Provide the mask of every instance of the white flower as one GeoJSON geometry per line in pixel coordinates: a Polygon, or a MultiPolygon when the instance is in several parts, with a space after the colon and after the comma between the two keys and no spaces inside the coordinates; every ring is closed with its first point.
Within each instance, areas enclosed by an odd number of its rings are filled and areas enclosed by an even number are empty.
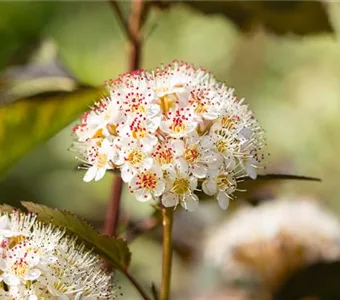
{"type": "MultiPolygon", "coordinates": [[[[119,144],[120,150],[118,159],[113,162],[121,167],[121,175],[124,182],[128,182],[139,172],[144,172],[152,167],[153,163],[153,159],[150,155],[150,153],[144,151],[145,149],[139,146],[139,143],[135,140],[131,138],[119,138],[119,144]]],[[[151,150],[148,147],[147,150],[151,150]]]]}
{"type": "Polygon", "coordinates": [[[176,138],[180,138],[185,136],[196,129],[197,123],[194,118],[195,116],[192,108],[188,107],[185,109],[178,109],[174,111],[169,111],[167,114],[167,119],[163,120],[160,125],[160,129],[171,137],[176,138]]]}
{"type": "Polygon", "coordinates": [[[198,196],[194,194],[194,191],[197,187],[197,180],[194,176],[190,176],[188,164],[183,160],[178,160],[175,168],[169,170],[167,180],[167,186],[161,200],[163,205],[166,207],[171,207],[176,206],[180,203],[182,207],[189,211],[193,211],[198,207],[199,201],[198,196]]]}
{"type": "Polygon", "coordinates": [[[106,170],[113,168],[111,162],[114,158],[117,152],[112,143],[108,139],[104,139],[100,146],[92,146],[89,150],[87,154],[87,161],[92,165],[87,171],[83,179],[86,183],[94,179],[96,181],[100,180],[105,174],[106,170]]]}
{"type": "Polygon", "coordinates": [[[123,74],[107,83],[108,96],[97,102],[89,113],[85,113],[79,126],[74,129],[76,138],[73,149],[81,153],[89,167],[84,179],[86,181],[101,179],[107,169],[115,168],[120,169],[123,181],[130,184],[130,189],[140,201],[154,199],[160,200],[164,205],[175,206],[179,203],[190,211],[199,203],[195,192],[198,178],[205,186],[203,191],[211,195],[211,190],[217,179],[211,174],[234,174],[228,179],[234,188],[222,189],[216,187],[216,195],[221,207],[226,209],[228,201],[236,187],[237,178],[245,176],[255,179],[264,157],[262,152],[265,144],[262,130],[248,106],[234,96],[234,90],[217,81],[211,73],[202,68],[197,68],[184,62],[175,61],[173,64],[162,66],[154,71],[139,70],[123,74]],[[141,176],[157,165],[161,168],[156,175],[167,187],[163,192],[163,188],[143,190],[139,186],[141,176]],[[187,169],[184,173],[177,167],[186,164],[187,169]],[[187,189],[186,179],[190,183],[187,189]],[[182,177],[182,181],[175,180],[182,177]]]}
{"type": "Polygon", "coordinates": [[[216,198],[220,206],[224,210],[228,208],[232,193],[236,190],[236,181],[233,175],[224,170],[215,172],[209,176],[202,184],[202,188],[204,193],[211,196],[216,195],[216,198]]]}
{"type": "Polygon", "coordinates": [[[218,163],[218,157],[217,153],[213,149],[213,144],[211,140],[204,137],[199,137],[196,131],[195,131],[190,134],[184,140],[173,140],[172,143],[174,149],[176,149],[176,158],[183,157],[189,166],[189,170],[195,177],[200,178],[206,178],[207,174],[210,163],[214,166],[218,163]]]}
{"type": "Polygon", "coordinates": [[[10,286],[16,286],[23,282],[36,280],[40,276],[41,272],[38,267],[40,256],[39,249],[35,247],[35,245],[30,242],[25,241],[24,243],[20,243],[15,246],[7,251],[5,260],[0,258],[0,269],[2,272],[1,278],[2,277],[3,282],[10,286]]]}
{"type": "Polygon", "coordinates": [[[6,300],[36,300],[40,299],[95,300],[110,300],[115,298],[114,288],[111,275],[105,273],[100,267],[100,258],[87,249],[74,238],[64,235],[64,231],[58,228],[38,222],[33,215],[16,212],[0,215],[0,220],[6,220],[8,228],[20,229],[17,234],[13,233],[5,238],[1,244],[2,253],[0,259],[0,298],[6,300]],[[22,235],[27,229],[31,233],[28,235],[22,235]]]}
{"type": "Polygon", "coordinates": [[[268,281],[272,282],[277,280],[281,282],[288,273],[318,261],[331,261],[340,259],[340,223],[337,217],[327,211],[319,204],[307,199],[273,199],[256,207],[248,206],[241,208],[228,218],[217,230],[213,228],[213,233],[207,240],[206,259],[221,269],[227,280],[252,278],[253,280],[268,281]],[[269,259],[272,263],[268,264],[269,259]]]}
{"type": "Polygon", "coordinates": [[[165,183],[162,178],[162,171],[159,165],[154,165],[153,167],[143,172],[137,173],[132,179],[129,184],[130,191],[135,193],[137,200],[144,202],[152,199],[155,197],[159,197],[164,192],[165,188],[165,183]]]}

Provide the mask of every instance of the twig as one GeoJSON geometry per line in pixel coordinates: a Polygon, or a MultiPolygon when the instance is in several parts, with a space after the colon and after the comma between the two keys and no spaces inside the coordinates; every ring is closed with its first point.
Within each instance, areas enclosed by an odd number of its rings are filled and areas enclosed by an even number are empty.
{"type": "Polygon", "coordinates": [[[128,227],[124,236],[124,239],[129,243],[130,243],[137,237],[142,234],[150,231],[154,229],[159,225],[161,224],[161,218],[157,218],[159,217],[153,215],[145,219],[138,222],[129,222],[128,227]]]}
{"type": "Polygon", "coordinates": [[[119,5],[115,0],[108,1],[115,12],[117,16],[119,22],[124,33],[128,39],[128,40],[132,40],[133,38],[131,35],[131,31],[130,31],[128,22],[125,19],[121,9],[119,5]]]}
{"type": "Polygon", "coordinates": [[[119,220],[120,208],[120,201],[122,192],[123,184],[119,174],[114,176],[114,181],[112,187],[111,198],[109,202],[108,200],[108,205],[107,209],[105,222],[104,227],[104,234],[105,234],[109,236],[116,236],[117,234],[117,229],[119,220]]]}
{"type": "Polygon", "coordinates": [[[125,273],[124,273],[129,280],[134,286],[138,291],[144,300],[151,300],[148,295],[147,295],[143,289],[136,280],[130,273],[126,271],[125,273]]]}
{"type": "Polygon", "coordinates": [[[140,68],[141,54],[141,31],[143,11],[143,0],[134,0],[131,5],[131,11],[129,21],[129,45],[130,49],[129,56],[129,71],[133,71],[140,68]]]}
{"type": "MultiPolygon", "coordinates": [[[[109,2],[116,13],[119,20],[126,35],[129,40],[129,45],[131,49],[129,57],[129,71],[132,71],[140,67],[140,35],[141,21],[143,9],[143,0],[134,0],[131,4],[131,12],[130,16],[129,23],[126,21],[120,8],[117,2],[113,0],[109,2]]],[[[116,235],[117,228],[119,220],[120,204],[122,188],[123,184],[121,178],[117,176],[114,180],[111,198],[109,201],[106,218],[104,229],[105,234],[112,236],[116,235]]]]}
{"type": "Polygon", "coordinates": [[[159,300],[159,296],[158,296],[159,294],[156,286],[154,282],[152,282],[151,288],[152,294],[154,298],[154,300],[159,300]]]}
{"type": "Polygon", "coordinates": [[[172,207],[168,208],[162,208],[163,224],[163,247],[162,270],[162,275],[161,296],[161,300],[168,300],[170,295],[171,274],[172,262],[172,232],[173,216],[174,210],[172,207]]]}

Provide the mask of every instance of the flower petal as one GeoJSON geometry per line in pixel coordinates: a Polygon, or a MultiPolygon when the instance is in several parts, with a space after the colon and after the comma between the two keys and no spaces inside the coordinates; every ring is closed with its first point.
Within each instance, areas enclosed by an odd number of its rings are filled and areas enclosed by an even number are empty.
{"type": "Polygon", "coordinates": [[[197,195],[193,194],[189,195],[190,194],[186,194],[184,200],[181,204],[186,210],[191,211],[191,212],[196,210],[199,204],[199,199],[197,195]]]}
{"type": "Polygon", "coordinates": [[[178,196],[172,193],[167,193],[162,196],[162,204],[166,207],[172,207],[177,205],[178,203],[178,196]]]}
{"type": "Polygon", "coordinates": [[[128,165],[124,165],[121,169],[121,176],[123,181],[126,182],[130,182],[130,181],[133,177],[135,174],[136,173],[134,169],[130,168],[128,165]]]}
{"type": "Polygon", "coordinates": [[[192,166],[191,170],[193,175],[198,178],[205,178],[207,173],[207,167],[202,164],[194,164],[196,165],[192,166]]]}
{"type": "Polygon", "coordinates": [[[21,281],[20,282],[20,278],[12,274],[6,273],[5,272],[2,276],[4,283],[5,283],[10,286],[15,286],[19,285],[21,281]]]}
{"type": "Polygon", "coordinates": [[[165,183],[163,181],[159,181],[156,185],[154,191],[154,196],[157,197],[158,197],[164,192],[165,188],[165,183]]]}
{"type": "Polygon", "coordinates": [[[84,183],[85,182],[89,182],[92,181],[95,177],[97,172],[97,168],[94,166],[93,166],[89,168],[83,178],[84,183]]]}
{"type": "Polygon", "coordinates": [[[230,200],[226,193],[221,191],[217,195],[217,200],[220,206],[223,210],[226,210],[228,208],[230,200]]]}
{"type": "Polygon", "coordinates": [[[202,189],[204,193],[211,196],[217,193],[217,187],[215,182],[210,178],[206,180],[202,183],[202,189]]]}

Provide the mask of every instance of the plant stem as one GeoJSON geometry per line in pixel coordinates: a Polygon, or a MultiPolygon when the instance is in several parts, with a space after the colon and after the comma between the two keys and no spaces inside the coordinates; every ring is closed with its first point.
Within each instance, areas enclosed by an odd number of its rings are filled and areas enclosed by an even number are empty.
{"type": "Polygon", "coordinates": [[[125,273],[124,273],[129,280],[134,286],[138,291],[144,300],[151,300],[146,294],[144,290],[143,289],[132,275],[126,271],[125,273]]]}
{"type": "Polygon", "coordinates": [[[141,30],[142,22],[143,8],[144,8],[142,0],[134,0],[131,4],[131,9],[129,21],[129,48],[130,46],[129,55],[129,71],[133,71],[140,68],[141,54],[141,30]]]}
{"type": "Polygon", "coordinates": [[[171,275],[172,259],[172,233],[173,215],[174,211],[172,207],[168,208],[162,207],[163,227],[163,246],[162,275],[161,296],[161,300],[168,300],[170,292],[171,275]]]}
{"type": "Polygon", "coordinates": [[[106,214],[106,218],[104,228],[104,234],[108,235],[109,236],[117,236],[117,229],[119,220],[120,208],[120,202],[123,185],[122,181],[120,177],[120,176],[115,175],[114,177],[114,181],[112,187],[111,198],[108,202],[108,205],[106,214]]]}
{"type": "MultiPolygon", "coordinates": [[[[140,28],[141,30],[143,7],[143,0],[136,0],[132,1],[131,6],[131,11],[130,15],[129,22],[126,21],[122,12],[117,2],[113,0],[109,1],[109,2],[114,10],[121,25],[129,41],[130,53],[128,58],[129,62],[129,70],[130,72],[140,68],[141,49],[140,28]]],[[[110,236],[116,236],[119,219],[121,195],[123,184],[121,178],[117,176],[114,180],[111,197],[109,200],[105,223],[104,228],[104,233],[110,236]]]]}

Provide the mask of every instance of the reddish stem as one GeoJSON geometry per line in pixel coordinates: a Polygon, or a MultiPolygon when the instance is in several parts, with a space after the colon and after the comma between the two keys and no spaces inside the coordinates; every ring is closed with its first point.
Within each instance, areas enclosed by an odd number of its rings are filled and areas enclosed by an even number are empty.
{"type": "Polygon", "coordinates": [[[108,201],[108,205],[107,209],[105,222],[104,227],[104,234],[111,236],[117,236],[117,229],[119,220],[120,208],[120,201],[122,192],[123,184],[122,180],[121,180],[120,176],[115,175],[114,177],[114,181],[112,186],[111,199],[108,201]]]}
{"type": "MultiPolygon", "coordinates": [[[[129,20],[128,24],[125,20],[121,10],[117,2],[113,0],[109,2],[116,13],[119,20],[128,38],[129,44],[129,70],[130,72],[140,68],[141,50],[141,36],[140,31],[142,22],[143,6],[143,0],[136,0],[132,1],[131,6],[131,11],[129,20]]],[[[122,189],[123,184],[121,178],[117,176],[114,180],[111,197],[109,201],[107,211],[105,224],[104,229],[104,233],[110,236],[117,236],[117,229],[119,222],[120,204],[122,189]]]]}

